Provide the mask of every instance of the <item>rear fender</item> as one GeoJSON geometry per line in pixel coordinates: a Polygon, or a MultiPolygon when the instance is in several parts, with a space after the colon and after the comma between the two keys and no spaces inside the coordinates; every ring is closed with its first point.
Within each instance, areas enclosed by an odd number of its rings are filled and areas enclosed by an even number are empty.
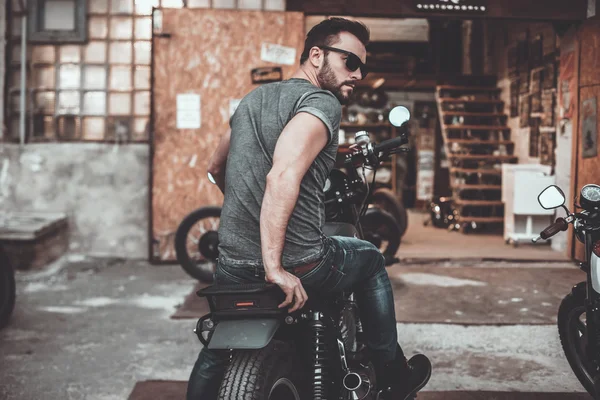
{"type": "Polygon", "coordinates": [[[213,333],[208,344],[208,349],[260,349],[265,347],[270,343],[281,324],[281,320],[269,318],[254,318],[252,319],[241,319],[222,320],[215,325],[213,333]]]}

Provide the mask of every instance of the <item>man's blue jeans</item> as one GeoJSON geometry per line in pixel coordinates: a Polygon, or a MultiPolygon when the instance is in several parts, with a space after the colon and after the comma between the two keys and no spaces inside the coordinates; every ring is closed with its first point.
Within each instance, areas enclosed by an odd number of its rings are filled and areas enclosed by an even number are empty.
{"type": "MultiPolygon", "coordinates": [[[[305,287],[329,293],[338,291],[353,290],[358,304],[367,346],[375,358],[382,363],[395,360],[397,348],[397,337],[393,293],[390,281],[385,268],[384,258],[377,248],[369,242],[354,238],[335,236],[325,239],[326,247],[325,254],[317,266],[299,277],[305,287]]],[[[227,351],[216,351],[203,348],[190,375],[187,392],[187,400],[216,400],[220,384],[230,355],[227,351]]],[[[264,282],[264,270],[257,278],[254,267],[231,267],[219,263],[215,276],[216,282],[220,284],[250,282],[264,282]]]]}

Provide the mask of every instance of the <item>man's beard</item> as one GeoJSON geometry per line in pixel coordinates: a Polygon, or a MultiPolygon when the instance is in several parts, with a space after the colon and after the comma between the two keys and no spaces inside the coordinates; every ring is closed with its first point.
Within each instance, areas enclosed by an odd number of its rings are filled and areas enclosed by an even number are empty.
{"type": "Polygon", "coordinates": [[[317,74],[317,78],[322,88],[331,91],[335,96],[341,104],[345,104],[349,101],[349,96],[344,95],[341,89],[344,83],[338,84],[333,71],[330,65],[327,56],[325,59],[322,70],[317,74]]]}

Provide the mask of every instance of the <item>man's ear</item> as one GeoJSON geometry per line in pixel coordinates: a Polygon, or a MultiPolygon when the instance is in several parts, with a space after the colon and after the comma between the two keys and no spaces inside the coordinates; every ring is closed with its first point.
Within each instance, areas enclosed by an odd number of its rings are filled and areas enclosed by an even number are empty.
{"type": "Polygon", "coordinates": [[[308,58],[311,64],[312,65],[316,68],[320,68],[322,64],[324,57],[324,51],[320,48],[316,46],[314,46],[310,49],[309,53],[309,57],[308,58]]]}

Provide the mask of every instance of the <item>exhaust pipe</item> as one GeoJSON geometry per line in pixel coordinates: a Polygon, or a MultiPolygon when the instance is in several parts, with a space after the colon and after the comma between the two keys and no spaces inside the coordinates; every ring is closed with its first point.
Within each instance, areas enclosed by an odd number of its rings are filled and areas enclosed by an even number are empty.
{"type": "Polygon", "coordinates": [[[371,388],[371,383],[369,377],[365,374],[354,372],[348,372],[344,377],[342,382],[345,389],[348,391],[349,395],[348,399],[355,400],[361,400],[365,398],[370,392],[371,388]]]}

